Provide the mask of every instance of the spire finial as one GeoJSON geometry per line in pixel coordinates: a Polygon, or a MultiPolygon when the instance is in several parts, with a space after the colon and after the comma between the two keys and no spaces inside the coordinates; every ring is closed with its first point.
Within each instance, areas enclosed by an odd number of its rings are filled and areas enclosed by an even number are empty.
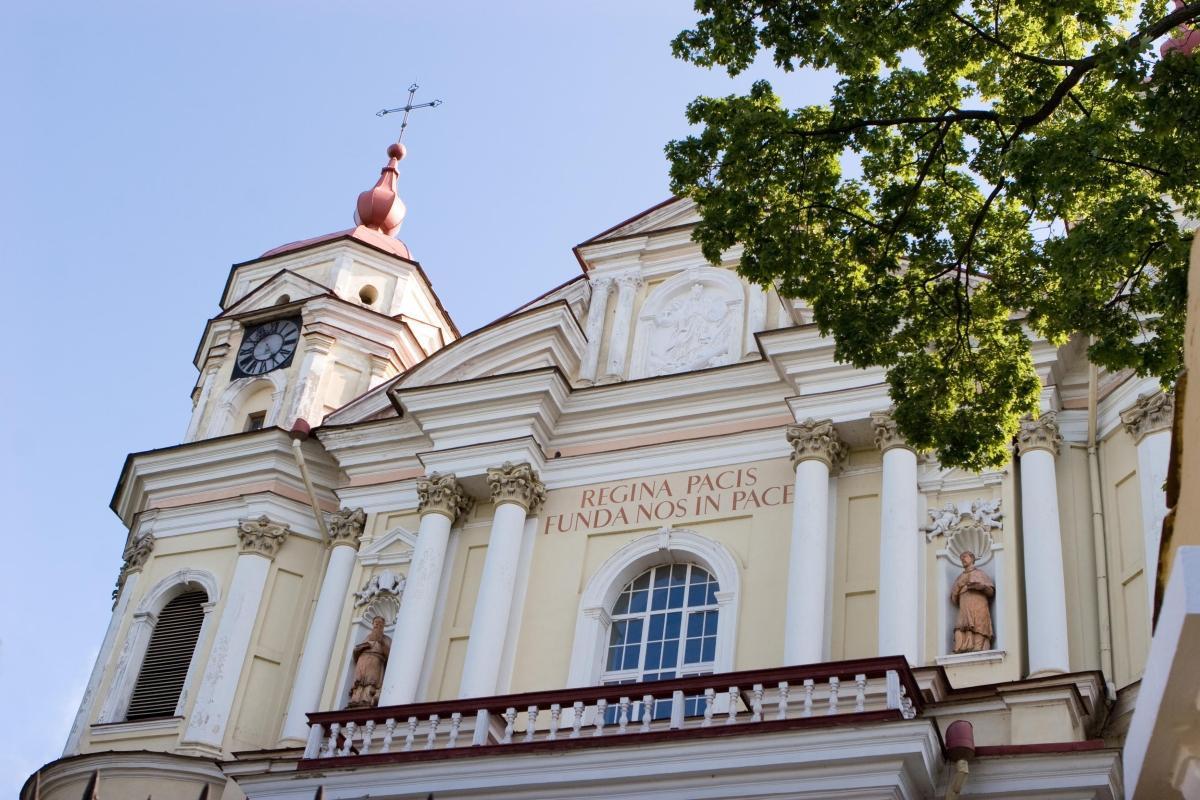
{"type": "Polygon", "coordinates": [[[397,192],[398,162],[404,158],[407,149],[401,144],[393,143],[387,148],[388,162],[382,169],[379,179],[373,188],[363,192],[358,196],[354,220],[359,225],[377,230],[388,236],[394,236],[399,230],[406,213],[406,207],[397,192]]]}

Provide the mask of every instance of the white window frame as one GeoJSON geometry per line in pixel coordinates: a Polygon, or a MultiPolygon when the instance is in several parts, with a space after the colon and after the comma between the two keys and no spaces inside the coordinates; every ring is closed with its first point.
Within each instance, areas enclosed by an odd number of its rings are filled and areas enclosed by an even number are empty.
{"type": "Polygon", "coordinates": [[[736,559],[723,544],[688,530],[663,529],[628,543],[607,559],[591,577],[584,589],[579,606],[567,684],[568,688],[600,685],[606,657],[611,620],[610,613],[620,593],[629,582],[654,566],[681,563],[693,563],[707,570],[717,580],[720,590],[717,594],[718,620],[716,650],[712,665],[713,673],[732,672],[734,665],[740,591],[740,570],[736,559]]]}

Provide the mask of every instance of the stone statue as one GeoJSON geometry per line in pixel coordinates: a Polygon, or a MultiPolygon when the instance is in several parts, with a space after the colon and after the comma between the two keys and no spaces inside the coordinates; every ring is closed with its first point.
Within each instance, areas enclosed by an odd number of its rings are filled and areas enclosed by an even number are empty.
{"type": "Polygon", "coordinates": [[[951,590],[951,600],[959,609],[955,628],[953,653],[977,652],[991,649],[994,636],[989,602],[995,593],[995,587],[991,578],[981,570],[975,567],[976,555],[969,551],[963,551],[960,556],[963,572],[956,579],[951,590]]]}
{"type": "Polygon", "coordinates": [[[369,708],[377,706],[386,664],[390,653],[391,639],[384,634],[385,619],[380,616],[374,618],[371,631],[365,640],[354,648],[354,673],[348,708],[369,708]]]}

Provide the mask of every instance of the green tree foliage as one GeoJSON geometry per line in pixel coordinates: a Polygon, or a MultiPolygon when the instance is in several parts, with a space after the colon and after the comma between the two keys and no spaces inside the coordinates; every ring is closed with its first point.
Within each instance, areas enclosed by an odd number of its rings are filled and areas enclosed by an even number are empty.
{"type": "Polygon", "coordinates": [[[767,53],[784,72],[803,67],[836,70],[841,78],[828,105],[786,109],[766,81],[756,82],[747,96],[701,97],[689,105],[687,117],[701,132],[667,146],[674,192],[695,199],[703,218],[695,234],[709,260],[741,243],[741,274],[811,303],[819,329],[835,339],[837,359],[860,367],[885,366],[900,430],[919,448],[936,450],[943,464],[978,469],[1003,463],[1022,415],[1036,412],[1040,384],[1032,363],[1029,333],[1059,344],[1075,333],[1096,337],[1088,357],[1110,370],[1130,369],[1171,383],[1181,366],[1190,234],[1177,212],[1195,220],[1200,214],[1200,54],[1160,57],[1153,42],[1200,14],[1200,2],[1167,11],[1123,0],[830,0],[696,0],[701,21],[672,42],[677,58],[738,74],[767,53]]]}

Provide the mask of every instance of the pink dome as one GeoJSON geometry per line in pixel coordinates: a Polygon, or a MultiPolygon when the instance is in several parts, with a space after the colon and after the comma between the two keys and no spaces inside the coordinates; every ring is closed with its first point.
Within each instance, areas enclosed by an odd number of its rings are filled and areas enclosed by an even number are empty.
{"type": "Polygon", "coordinates": [[[399,230],[406,213],[406,206],[397,194],[398,171],[397,164],[406,154],[405,146],[394,142],[387,150],[389,161],[381,171],[381,175],[374,187],[358,195],[354,219],[357,224],[380,232],[387,236],[394,236],[399,230]]]}

